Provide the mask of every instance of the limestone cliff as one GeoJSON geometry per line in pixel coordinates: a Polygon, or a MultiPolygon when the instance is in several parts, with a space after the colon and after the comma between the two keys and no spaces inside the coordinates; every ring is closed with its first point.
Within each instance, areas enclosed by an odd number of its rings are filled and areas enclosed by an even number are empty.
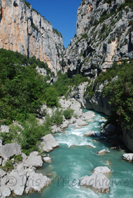
{"type": "Polygon", "coordinates": [[[113,61],[121,62],[125,59],[132,58],[133,56],[133,12],[130,6],[126,3],[129,0],[82,0],[81,4],[78,9],[77,14],[77,30],[74,38],[72,39],[70,44],[66,50],[65,56],[62,62],[62,71],[68,71],[69,76],[72,76],[74,74],[81,73],[85,76],[87,76],[90,78],[96,78],[100,73],[100,72],[104,71],[112,66],[113,61]]]}
{"type": "Polygon", "coordinates": [[[31,5],[23,0],[0,0],[0,48],[8,49],[19,52],[30,57],[34,56],[42,61],[43,61],[47,62],[50,69],[55,73],[60,70],[60,65],[59,63],[62,56],[63,50],[63,42],[62,35],[57,31],[53,29],[51,24],[43,17],[36,11],[34,9],[33,10],[31,5]]]}
{"type": "MultiPolygon", "coordinates": [[[[104,87],[108,83],[108,79],[103,83],[97,83],[94,88],[93,83],[100,73],[106,70],[111,67],[114,61],[120,63],[127,59],[133,58],[133,3],[129,0],[82,0],[81,4],[78,9],[77,14],[77,28],[75,36],[66,50],[65,55],[62,61],[62,71],[67,72],[70,77],[73,75],[80,73],[87,77],[91,79],[89,84],[92,84],[93,96],[89,97],[88,96],[89,93],[85,92],[88,85],[85,83],[81,85],[77,88],[72,90],[68,97],[74,97],[81,103],[84,108],[90,109],[110,115],[111,111],[111,107],[108,102],[109,98],[101,94],[104,87]]],[[[122,125],[123,133],[123,138],[126,145],[129,149],[133,151],[133,129],[125,130],[122,125]]],[[[112,81],[117,79],[117,75],[112,81]]]]}

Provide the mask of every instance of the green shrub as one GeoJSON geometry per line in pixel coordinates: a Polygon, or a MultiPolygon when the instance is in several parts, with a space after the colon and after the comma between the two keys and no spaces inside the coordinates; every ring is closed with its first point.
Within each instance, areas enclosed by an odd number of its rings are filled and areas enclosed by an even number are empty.
{"type": "Polygon", "coordinates": [[[52,115],[51,119],[52,125],[53,123],[57,125],[58,125],[62,124],[63,120],[63,116],[62,111],[61,111],[57,109],[52,115]]]}
{"type": "Polygon", "coordinates": [[[51,107],[59,105],[58,104],[58,94],[55,88],[51,87],[50,87],[46,89],[46,93],[45,94],[46,98],[46,102],[47,106],[51,107]]]}
{"type": "Polygon", "coordinates": [[[13,52],[9,50],[0,49],[0,104],[0,119],[1,121],[2,119],[5,124],[9,124],[14,120],[19,120],[23,121],[27,118],[29,113],[36,113],[37,109],[39,109],[41,104],[42,100],[45,100],[45,91],[48,86],[44,81],[43,76],[40,76],[37,72],[35,67],[40,66],[44,68],[49,72],[48,67],[47,69],[47,64],[42,62],[38,60],[34,57],[29,58],[28,60],[26,56],[24,56],[17,52],[13,52]]]}
{"type": "Polygon", "coordinates": [[[21,161],[22,161],[22,156],[20,155],[16,155],[12,158],[14,158],[14,162],[17,163],[21,161]]]}
{"type": "Polygon", "coordinates": [[[70,119],[71,118],[73,114],[73,110],[72,109],[68,109],[63,112],[63,113],[65,117],[65,119],[70,119]]]}
{"type": "Polygon", "coordinates": [[[28,119],[23,122],[22,125],[24,129],[25,130],[21,130],[21,132],[18,138],[18,141],[21,145],[22,151],[26,154],[28,155],[30,152],[38,149],[38,145],[37,147],[38,142],[42,136],[46,135],[45,129],[43,125],[38,125],[38,124],[37,120],[36,120],[34,115],[30,114],[28,119]]]}
{"type": "Polygon", "coordinates": [[[4,171],[8,172],[9,170],[9,172],[13,170],[14,168],[11,160],[8,160],[5,165],[6,166],[1,167],[4,171]]]}
{"type": "Polygon", "coordinates": [[[35,24],[33,23],[31,23],[31,27],[37,31],[39,31],[39,30],[35,24]]]}

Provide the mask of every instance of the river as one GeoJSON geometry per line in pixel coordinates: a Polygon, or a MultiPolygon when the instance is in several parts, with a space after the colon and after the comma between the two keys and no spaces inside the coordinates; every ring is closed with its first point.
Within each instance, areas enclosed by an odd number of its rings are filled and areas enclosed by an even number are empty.
{"type": "MultiPolygon", "coordinates": [[[[71,125],[66,129],[65,128],[65,133],[60,133],[55,135],[55,137],[60,146],[60,147],[49,153],[49,154],[52,159],[52,164],[46,164],[45,162],[43,168],[37,171],[46,174],[52,173],[51,178],[53,179],[51,184],[40,193],[36,193],[20,196],[23,198],[118,198],[133,198],[133,164],[122,160],[122,156],[125,151],[119,150],[108,150],[112,146],[104,140],[99,140],[95,137],[85,137],[84,134],[89,131],[94,131],[100,134],[100,127],[102,123],[107,119],[100,114],[95,112],[95,116],[94,120],[88,121],[89,126],[85,126],[80,129],[76,129],[75,127],[71,125]],[[85,188],[81,188],[79,184],[80,178],[86,175],[91,176],[93,169],[98,166],[107,166],[111,169],[112,173],[108,176],[111,183],[110,193],[106,194],[97,194],[93,191],[85,188]],[[104,155],[97,155],[97,152],[103,149],[110,151],[111,152],[104,155]]],[[[82,110],[85,112],[88,110],[82,110]]]]}

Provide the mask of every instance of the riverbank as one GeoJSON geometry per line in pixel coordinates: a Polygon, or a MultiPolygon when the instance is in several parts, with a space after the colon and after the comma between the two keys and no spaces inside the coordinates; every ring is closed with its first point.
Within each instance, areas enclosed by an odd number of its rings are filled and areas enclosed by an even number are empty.
{"type": "MultiPolygon", "coordinates": [[[[78,114],[77,118],[72,117],[72,118],[68,120],[64,119],[62,124],[58,128],[55,132],[59,132],[58,129],[61,129],[62,132],[65,127],[65,133],[58,133],[52,132],[56,134],[54,136],[57,141],[51,149],[46,148],[46,143],[44,144],[45,152],[53,150],[54,147],[58,147],[59,143],[60,148],[56,150],[47,155],[41,156],[36,152],[31,153],[29,157],[23,155],[23,163],[20,162],[11,173],[4,173],[1,180],[3,185],[1,191],[3,190],[9,193],[13,192],[18,195],[22,195],[24,191],[27,193],[34,191],[38,191],[39,192],[50,183],[52,184],[46,189],[51,189],[51,187],[55,181],[56,176],[58,177],[62,173],[64,178],[64,174],[67,169],[67,166],[64,167],[64,161],[69,160],[69,156],[71,157],[71,151],[69,155],[70,150],[77,152],[76,157],[80,158],[80,154],[84,156],[84,149],[89,151],[85,151],[88,157],[87,152],[91,152],[95,155],[91,158],[96,162],[95,156],[98,160],[97,156],[102,157],[107,156],[106,163],[101,163],[97,162],[97,165],[95,162],[95,168],[100,165],[102,166],[109,165],[109,166],[113,163],[109,159],[110,153],[117,153],[119,157],[118,159],[122,160],[122,156],[124,153],[121,149],[118,152],[118,147],[113,147],[109,142],[109,137],[107,137],[107,130],[106,133],[106,138],[101,131],[101,124],[105,122],[104,116],[93,112],[94,111],[81,110],[80,104],[76,102],[74,103],[75,100],[71,101],[66,101],[65,99],[61,101],[65,109],[72,104],[73,108],[75,108],[75,103],[77,108],[75,110],[78,114]],[[64,154],[57,156],[58,160],[62,165],[61,167],[59,163],[61,173],[59,175],[49,167],[53,167],[54,161],[56,160],[53,153],[60,152],[60,150],[64,149],[64,154]],[[36,171],[36,167],[42,167],[43,164],[42,159],[45,157],[49,157],[49,154],[53,162],[49,164],[45,162],[44,165],[44,169],[41,174],[36,171]],[[13,183],[13,186],[9,186],[12,180],[10,180],[15,174],[15,183],[13,183]],[[102,151],[100,150],[105,150],[104,155],[98,155],[97,152],[102,151]],[[89,130],[89,135],[94,137],[86,137],[85,135],[89,130]],[[98,149],[96,153],[92,151],[98,149]],[[69,150],[67,154],[65,150],[69,150]],[[19,186],[22,184],[22,178],[23,180],[23,185],[19,186]],[[106,146],[103,145],[108,145],[108,149],[106,146]],[[100,147],[96,145],[101,145],[100,147]],[[121,157],[119,156],[121,152],[121,157]],[[33,160],[33,164],[32,162],[31,158],[33,160]],[[63,169],[63,174],[61,169],[63,169]],[[6,182],[4,182],[6,177],[6,182]],[[114,149],[116,150],[109,150],[114,149]]],[[[85,170],[84,174],[78,176],[78,181],[87,174],[88,175],[92,175],[93,168],[89,173],[85,171],[89,169],[86,167],[90,164],[88,160],[82,159],[80,163],[76,163],[77,159],[73,158],[75,159],[74,167],[70,159],[69,166],[71,167],[71,171],[72,175],[75,173],[72,173],[73,167],[77,170],[79,166],[83,165],[85,170]],[[86,165],[84,167],[84,162],[86,165]]],[[[5,197],[10,195],[8,194],[4,194],[5,197]]],[[[80,188],[79,182],[77,187],[80,188]]],[[[48,146],[50,143],[48,140],[48,146]]],[[[74,178],[77,178],[76,174],[74,178]]],[[[81,171],[82,167],[79,171],[81,171]]],[[[46,110],[49,111],[49,109],[46,110]]]]}
{"type": "MultiPolygon", "coordinates": [[[[87,121],[88,125],[81,127],[83,128],[78,129],[74,126],[70,125],[65,129],[65,133],[56,133],[54,136],[60,147],[56,149],[49,153],[49,155],[52,160],[52,164],[44,163],[42,168],[38,169],[38,171],[45,175],[51,175],[52,183],[48,187],[43,190],[41,194],[33,193],[28,195],[28,198],[37,198],[41,197],[50,198],[56,197],[60,198],[64,197],[65,198],[92,198],[90,197],[99,198],[108,198],[120,196],[125,197],[131,197],[132,191],[133,173],[132,172],[132,163],[127,162],[121,159],[125,151],[121,150],[110,150],[111,144],[105,140],[100,140],[99,137],[85,137],[84,134],[88,131],[94,131],[100,134],[101,125],[105,120],[101,114],[95,112],[96,116],[93,120],[87,121]],[[95,193],[94,191],[88,188],[82,188],[80,185],[80,179],[85,176],[92,176],[94,168],[99,166],[106,166],[111,169],[111,173],[107,176],[110,181],[110,193],[104,194],[100,193],[100,194],[95,193]],[[98,155],[97,152],[104,149],[111,152],[106,153],[103,155],[98,155]]],[[[21,198],[26,198],[26,195],[21,198]]],[[[86,109],[82,111],[87,111],[86,109]]]]}

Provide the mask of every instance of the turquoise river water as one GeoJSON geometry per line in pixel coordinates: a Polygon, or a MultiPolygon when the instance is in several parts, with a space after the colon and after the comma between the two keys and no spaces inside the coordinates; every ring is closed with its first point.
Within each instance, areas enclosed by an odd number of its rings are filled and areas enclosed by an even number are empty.
{"type": "MultiPolygon", "coordinates": [[[[85,137],[84,134],[88,131],[96,131],[98,134],[100,131],[100,127],[103,122],[105,122],[105,118],[100,113],[95,113],[95,117],[94,120],[88,121],[89,125],[85,126],[80,129],[75,129],[75,127],[71,125],[66,129],[65,128],[65,133],[60,133],[54,136],[58,142],[60,147],[49,153],[49,154],[52,159],[52,164],[44,164],[43,168],[37,171],[46,174],[51,173],[52,183],[40,193],[35,193],[21,196],[21,198],[119,198],[133,198],[133,164],[122,160],[122,156],[125,151],[110,150],[110,152],[104,155],[97,155],[97,151],[104,149],[109,150],[111,145],[104,141],[93,141],[98,138],[90,137],[85,137]],[[97,194],[92,190],[80,187],[79,182],[80,178],[86,175],[91,175],[93,170],[96,166],[108,166],[112,171],[109,177],[111,183],[110,193],[106,194],[97,194]]],[[[82,110],[85,112],[88,110],[82,110]]]]}

